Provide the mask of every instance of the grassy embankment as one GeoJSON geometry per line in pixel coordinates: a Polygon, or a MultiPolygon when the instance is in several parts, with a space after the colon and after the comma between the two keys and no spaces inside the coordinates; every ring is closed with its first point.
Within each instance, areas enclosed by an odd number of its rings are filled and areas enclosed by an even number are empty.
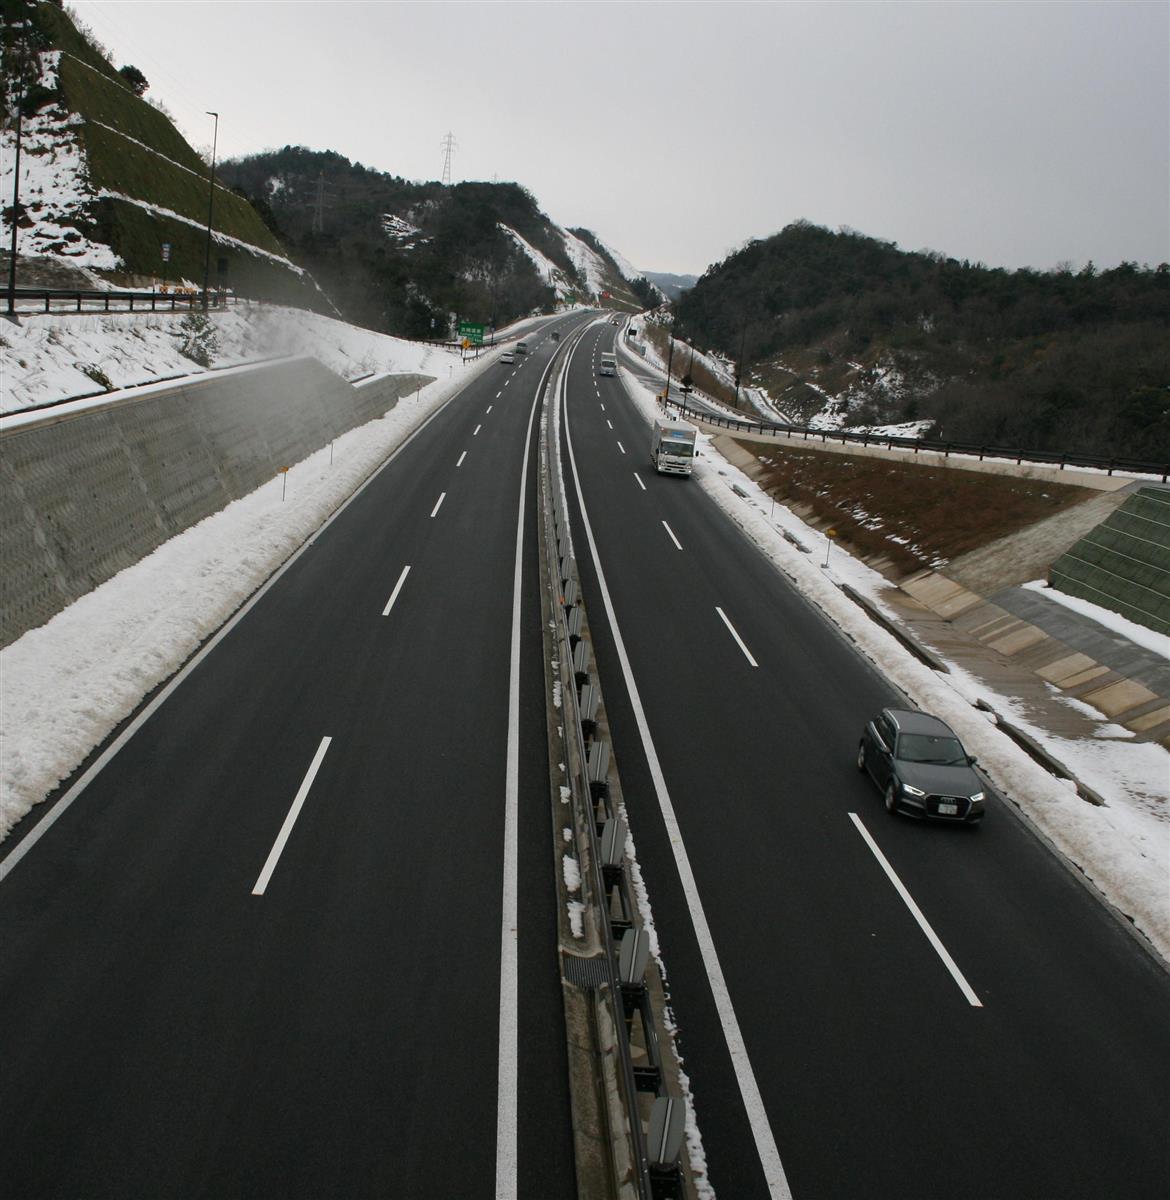
{"type": "MultiPolygon", "coordinates": [[[[78,130],[93,190],[109,190],[178,214],[188,220],[177,220],[121,200],[105,198],[93,204],[94,234],[113,248],[126,264],[116,282],[136,284],[165,279],[203,280],[209,191],[208,167],[164,114],[136,96],[114,69],[58,10],[45,4],[37,13],[61,53],[59,79],[62,106],[84,118],[78,130]],[[165,242],[171,245],[170,264],[162,263],[161,248],[165,242]]],[[[212,283],[218,282],[218,259],[227,259],[226,284],[249,294],[305,300],[313,287],[287,268],[245,248],[212,242],[212,283]]],[[[212,229],[267,253],[283,257],[285,252],[249,204],[227,189],[216,186],[212,229]]]]}
{"type": "Polygon", "coordinates": [[[797,445],[739,441],[739,445],[760,463],[756,481],[778,500],[793,508],[818,529],[832,528],[851,553],[868,560],[883,560],[888,575],[901,578],[926,568],[935,568],[1081,502],[1096,494],[1086,489],[1043,480],[898,462],[883,457],[853,455],[809,449],[797,445]]]}

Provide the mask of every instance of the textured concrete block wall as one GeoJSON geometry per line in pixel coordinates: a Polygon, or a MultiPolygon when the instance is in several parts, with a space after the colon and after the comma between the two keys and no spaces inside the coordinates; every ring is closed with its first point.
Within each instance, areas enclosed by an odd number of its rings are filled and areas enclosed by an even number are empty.
{"type": "Polygon", "coordinates": [[[280,467],[294,465],[344,432],[381,415],[430,376],[383,376],[353,387],[315,360],[302,359],[206,377],[136,397],[133,393],[76,412],[49,409],[42,418],[0,432],[0,645],[8,644],[181,531],[270,480],[280,467]]]}
{"type": "Polygon", "coordinates": [[[1130,495],[1120,508],[1052,564],[1049,574],[1051,584],[1058,589],[1109,608],[1160,633],[1170,634],[1170,490],[1144,487],[1130,495]]]}

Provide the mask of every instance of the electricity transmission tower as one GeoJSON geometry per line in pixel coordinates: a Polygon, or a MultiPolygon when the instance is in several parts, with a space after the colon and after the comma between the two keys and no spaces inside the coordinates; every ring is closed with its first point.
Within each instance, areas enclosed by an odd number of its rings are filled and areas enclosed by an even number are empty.
{"type": "Polygon", "coordinates": [[[442,184],[450,187],[451,179],[451,164],[452,152],[457,146],[453,133],[448,132],[440,144],[440,149],[444,150],[444,160],[442,178],[442,184]]]}
{"type": "Polygon", "coordinates": [[[312,233],[323,233],[324,229],[325,183],[322,172],[319,172],[311,229],[312,233]]]}

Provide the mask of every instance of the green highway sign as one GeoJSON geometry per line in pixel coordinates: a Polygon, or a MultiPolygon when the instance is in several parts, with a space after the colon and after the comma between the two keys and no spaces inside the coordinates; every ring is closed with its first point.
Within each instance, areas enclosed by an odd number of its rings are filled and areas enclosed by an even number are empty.
{"type": "Polygon", "coordinates": [[[461,338],[465,338],[471,343],[475,345],[481,345],[483,342],[484,326],[482,323],[475,323],[467,321],[460,321],[458,327],[458,333],[461,338]]]}

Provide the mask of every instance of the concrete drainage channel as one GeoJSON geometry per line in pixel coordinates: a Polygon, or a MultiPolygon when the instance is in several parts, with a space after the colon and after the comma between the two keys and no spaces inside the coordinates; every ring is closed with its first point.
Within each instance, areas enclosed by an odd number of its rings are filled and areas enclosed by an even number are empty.
{"type": "MultiPolygon", "coordinates": [[[[974,707],[990,715],[998,728],[1036,762],[1056,778],[1070,781],[1075,785],[1078,796],[1094,806],[1105,807],[1107,802],[1094,790],[1076,778],[1072,771],[1057,759],[1039,742],[1025,731],[1016,727],[983,698],[972,702],[974,707]]],[[[923,645],[907,630],[896,621],[888,617],[877,605],[848,585],[839,583],[840,590],[864,611],[876,623],[885,629],[922,662],[938,673],[950,673],[947,664],[929,648],[923,645]]]]}
{"type": "MultiPolygon", "coordinates": [[[[620,781],[611,752],[599,683],[591,666],[591,643],[571,541],[557,441],[558,419],[551,419],[547,394],[542,419],[541,458],[542,525],[541,560],[553,845],[556,864],[559,948],[579,1200],[663,1200],[696,1196],[688,1164],[680,1157],[686,1128],[686,1107],[665,1019],[665,999],[659,965],[649,957],[649,938],[634,896],[620,781]]],[[[555,386],[563,389],[566,355],[555,386]]]]}

